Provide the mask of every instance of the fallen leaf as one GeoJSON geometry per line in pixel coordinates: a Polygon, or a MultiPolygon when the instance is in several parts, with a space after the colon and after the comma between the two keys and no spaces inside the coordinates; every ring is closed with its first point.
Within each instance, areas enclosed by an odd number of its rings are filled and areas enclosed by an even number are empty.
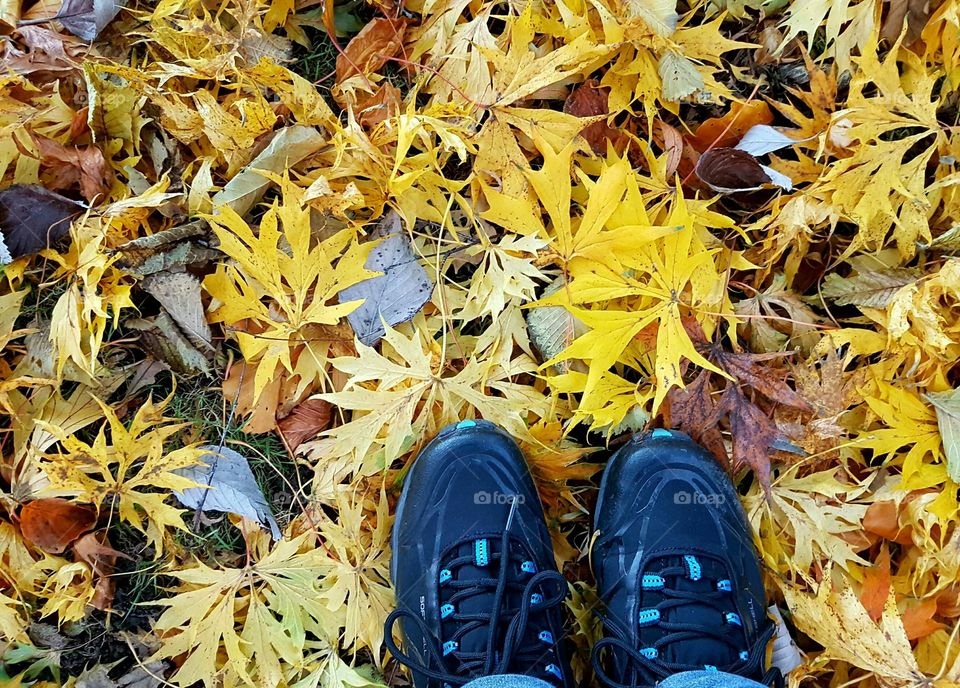
{"type": "Polygon", "coordinates": [[[201,463],[176,470],[178,474],[206,487],[189,488],[173,493],[184,506],[206,512],[227,512],[255,521],[268,528],[276,541],[282,539],[282,533],[269,505],[258,485],[246,458],[233,449],[211,445],[200,446],[203,451],[201,463]]]}
{"type": "Polygon", "coordinates": [[[694,380],[683,388],[672,389],[668,395],[664,411],[666,427],[675,428],[690,435],[694,440],[709,450],[720,463],[727,464],[727,453],[721,432],[717,425],[716,401],[712,398],[710,384],[711,372],[703,369],[694,380]]]}
{"type": "MultiPolygon", "coordinates": [[[[759,124],[750,128],[734,148],[758,157],[800,143],[801,139],[792,138],[779,129],[763,124],[759,124]]],[[[792,133],[799,133],[795,129],[792,133]]]]}
{"type": "Polygon", "coordinates": [[[131,319],[126,321],[126,327],[140,332],[145,348],[152,353],[154,357],[165,362],[175,372],[188,377],[209,373],[210,363],[205,353],[197,349],[191,341],[180,329],[167,311],[164,310],[155,317],[131,319]]]}
{"type": "Polygon", "coordinates": [[[733,147],[749,129],[758,124],[769,124],[773,122],[773,115],[766,103],[761,100],[753,100],[745,103],[734,103],[729,110],[721,117],[707,119],[699,125],[695,133],[689,140],[696,149],[702,152],[711,147],[733,147]]]}
{"type": "Polygon", "coordinates": [[[40,186],[24,185],[15,185],[0,191],[0,265],[23,256],[37,253],[44,249],[49,248],[69,231],[71,221],[83,212],[83,206],[77,202],[40,186]]]}
{"type": "Polygon", "coordinates": [[[948,391],[927,393],[926,398],[935,408],[938,426],[946,458],[948,474],[955,483],[960,483],[960,388],[948,391]]]}
{"type": "Polygon", "coordinates": [[[896,680],[905,686],[911,684],[921,673],[915,659],[892,591],[885,604],[879,623],[874,623],[854,592],[844,581],[835,586],[828,569],[816,595],[811,595],[784,583],[781,588],[799,629],[825,648],[827,656],[838,658],[864,670],[876,673],[888,680],[896,680]]]}
{"type": "Polygon", "coordinates": [[[215,207],[225,205],[230,207],[242,216],[248,213],[273,183],[259,171],[281,173],[313,154],[322,147],[327,139],[315,128],[301,125],[295,125],[283,129],[276,133],[265,148],[221,190],[213,196],[211,204],[215,207]]]}
{"type": "Polygon", "coordinates": [[[91,506],[78,504],[59,498],[49,498],[28,502],[22,509],[20,515],[21,532],[27,540],[42,550],[52,554],[61,554],[77,539],[95,526],[97,520],[96,511],[91,506]]]}
{"type": "Polygon", "coordinates": [[[769,493],[771,484],[771,469],[770,465],[771,453],[782,435],[772,419],[744,395],[736,385],[729,385],[717,407],[728,415],[733,443],[733,457],[735,464],[748,466],[752,468],[765,493],[769,493]]]}
{"type": "MultiPolygon", "coordinates": [[[[608,114],[608,98],[609,88],[600,85],[599,80],[589,79],[572,90],[563,105],[563,112],[580,117],[592,117],[608,114]]],[[[605,154],[608,141],[621,146],[624,138],[623,132],[610,126],[607,122],[600,120],[587,125],[579,134],[589,143],[594,153],[601,155],[605,154]]]]}
{"type": "Polygon", "coordinates": [[[94,41],[126,4],[126,0],[64,0],[56,19],[70,32],[86,41],[94,41]]]}
{"type": "Polygon", "coordinates": [[[105,159],[102,150],[96,146],[78,147],[66,146],[46,137],[31,134],[41,157],[41,164],[56,173],[50,183],[53,190],[69,189],[79,184],[81,192],[88,202],[103,202],[112,185],[114,177],[113,171],[105,159]]]}
{"type": "Polygon", "coordinates": [[[201,284],[199,279],[187,272],[161,272],[150,275],[141,282],[141,286],[157,300],[179,327],[190,343],[200,351],[213,351],[212,334],[206,319],[200,293],[201,284]]]}
{"type": "Polygon", "coordinates": [[[362,303],[346,316],[360,341],[368,346],[375,344],[385,334],[384,321],[390,327],[411,320],[430,298],[434,287],[424,269],[420,264],[407,235],[401,228],[399,215],[392,211],[379,224],[377,232],[381,236],[398,229],[400,233],[390,234],[371,250],[364,265],[366,270],[384,273],[359,282],[339,292],[338,298],[342,304],[363,299],[362,303]]]}
{"type": "Polygon", "coordinates": [[[937,597],[929,597],[912,606],[907,607],[902,616],[904,629],[909,640],[918,640],[946,627],[946,625],[933,619],[937,612],[937,597]]]}
{"type": "Polygon", "coordinates": [[[376,71],[399,53],[402,47],[405,31],[410,20],[402,18],[377,17],[367,23],[361,31],[350,40],[342,54],[338,55],[336,62],[336,79],[339,84],[355,74],[368,75],[376,71]]]}
{"type": "Polygon", "coordinates": [[[291,413],[278,423],[278,429],[291,451],[295,452],[300,444],[315,437],[330,426],[332,405],[323,399],[310,398],[296,406],[291,413]]]}
{"type": "Polygon", "coordinates": [[[880,553],[872,566],[865,569],[863,584],[860,595],[861,602],[874,622],[879,621],[882,616],[886,602],[889,596],[891,587],[890,556],[889,549],[885,543],[881,546],[880,553]]]}
{"type": "Polygon", "coordinates": [[[703,77],[697,69],[693,62],[686,57],[671,50],[664,53],[659,62],[658,69],[662,84],[662,92],[664,100],[677,102],[685,99],[704,88],[703,77]]]}
{"type": "Polygon", "coordinates": [[[117,558],[131,559],[127,555],[112,548],[107,531],[101,530],[88,533],[77,540],[73,545],[73,551],[76,558],[88,564],[93,572],[94,578],[95,592],[90,604],[97,609],[104,611],[111,608],[115,589],[115,580],[113,576],[117,558]]]}
{"type": "MultiPolygon", "coordinates": [[[[701,156],[695,169],[698,177],[713,190],[722,193],[734,193],[766,189],[774,185],[783,185],[771,177],[769,168],[764,168],[752,154],[733,148],[714,148],[701,156]]],[[[789,189],[789,185],[783,188],[789,189]]]]}

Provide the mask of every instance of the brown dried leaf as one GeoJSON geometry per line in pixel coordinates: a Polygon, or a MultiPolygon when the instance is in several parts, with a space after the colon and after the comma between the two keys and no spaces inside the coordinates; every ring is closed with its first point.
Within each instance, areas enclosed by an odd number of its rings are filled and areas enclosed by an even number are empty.
{"type": "Polygon", "coordinates": [[[724,393],[719,406],[728,416],[733,444],[733,457],[735,464],[748,466],[753,469],[765,493],[769,496],[771,485],[771,474],[770,459],[773,446],[780,436],[780,432],[773,420],[742,393],[738,386],[730,384],[724,393]]]}
{"type": "Polygon", "coordinates": [[[771,178],[765,173],[757,159],[749,153],[732,148],[715,148],[701,155],[696,167],[696,175],[713,190],[723,192],[754,190],[772,183],[771,178]]]}
{"type": "Polygon", "coordinates": [[[710,393],[711,371],[704,370],[689,384],[683,388],[674,388],[668,393],[664,413],[666,425],[686,433],[697,442],[709,450],[721,463],[726,464],[727,456],[720,430],[716,427],[717,421],[716,403],[710,393]]]}
{"type": "MultiPolygon", "coordinates": [[[[565,113],[574,115],[578,117],[594,117],[609,114],[608,101],[609,87],[603,86],[595,79],[589,79],[572,90],[564,103],[563,109],[565,113]]],[[[580,133],[589,144],[594,153],[601,155],[606,152],[608,140],[614,143],[617,148],[625,142],[624,133],[610,126],[606,121],[599,121],[588,125],[580,133]]]]}
{"type": "Polygon", "coordinates": [[[812,411],[814,407],[784,382],[785,370],[763,365],[767,361],[780,359],[790,355],[778,352],[762,354],[739,354],[726,351],[719,347],[713,347],[711,358],[728,373],[739,381],[762,393],[771,400],[805,411],[812,411]]]}
{"type": "Polygon", "coordinates": [[[330,425],[332,405],[324,400],[311,398],[296,406],[289,415],[278,423],[278,429],[288,445],[291,451],[296,451],[300,444],[314,437],[330,425]]]}
{"type": "Polygon", "coordinates": [[[31,134],[39,152],[42,165],[54,172],[54,176],[50,183],[50,188],[57,190],[67,189],[79,184],[81,192],[89,203],[98,198],[101,202],[113,184],[114,172],[105,159],[101,150],[93,145],[84,148],[66,146],[43,136],[31,134]]]}
{"type": "Polygon", "coordinates": [[[115,586],[112,576],[118,557],[129,559],[127,555],[112,548],[110,544],[106,530],[87,533],[73,544],[73,551],[76,558],[88,564],[93,572],[95,583],[95,592],[90,604],[100,610],[109,610],[112,604],[115,586]]]}

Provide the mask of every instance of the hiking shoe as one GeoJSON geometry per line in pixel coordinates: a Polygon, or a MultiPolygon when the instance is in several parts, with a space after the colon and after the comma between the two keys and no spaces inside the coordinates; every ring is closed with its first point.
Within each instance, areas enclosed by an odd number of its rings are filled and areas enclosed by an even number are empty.
{"type": "Polygon", "coordinates": [[[573,686],[565,652],[560,648],[563,630],[562,604],[567,592],[566,580],[558,572],[539,497],[522,454],[513,440],[503,431],[486,421],[464,421],[446,428],[419,454],[405,479],[392,534],[391,575],[397,598],[397,609],[387,617],[384,642],[397,660],[411,669],[415,688],[457,686],[479,677],[507,673],[532,675],[564,688],[573,686]],[[393,626],[399,620],[405,643],[402,652],[393,639],[393,626]]]}
{"type": "Polygon", "coordinates": [[[594,648],[593,663],[598,677],[609,686],[648,686],[680,671],[715,670],[737,674],[762,682],[780,681],[777,670],[765,673],[766,647],[776,629],[766,615],[766,602],[760,567],[752,542],[752,533],[734,486],[712,456],[682,433],[660,429],[633,439],[613,455],[605,470],[595,513],[592,561],[603,609],[604,637],[594,648]]]}

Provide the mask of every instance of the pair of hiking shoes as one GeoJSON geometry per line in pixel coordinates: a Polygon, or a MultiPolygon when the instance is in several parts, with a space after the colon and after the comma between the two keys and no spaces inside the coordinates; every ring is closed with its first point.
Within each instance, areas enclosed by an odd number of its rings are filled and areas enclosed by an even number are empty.
{"type": "MultiPolygon", "coordinates": [[[[568,585],[558,570],[538,494],[520,449],[506,433],[487,421],[464,421],[446,428],[419,454],[405,480],[393,530],[391,573],[399,605],[386,621],[386,645],[395,658],[410,669],[416,688],[448,688],[494,674],[527,674],[564,688],[574,686],[565,645],[563,605],[568,585]],[[405,642],[402,651],[393,640],[393,627],[399,620],[405,642]]],[[[733,485],[712,457],[683,433],[656,430],[631,440],[614,454],[605,468],[596,509],[591,557],[603,619],[603,638],[594,646],[593,663],[598,679],[609,686],[651,686],[670,675],[687,670],[718,670],[769,683],[778,679],[777,669],[765,670],[767,644],[776,629],[766,615],[765,591],[747,520],[733,485]]]]}

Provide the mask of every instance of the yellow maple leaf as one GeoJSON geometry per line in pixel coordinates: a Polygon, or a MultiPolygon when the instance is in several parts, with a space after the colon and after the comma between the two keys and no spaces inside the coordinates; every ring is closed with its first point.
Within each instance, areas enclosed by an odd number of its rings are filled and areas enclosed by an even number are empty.
{"type": "Polygon", "coordinates": [[[892,589],[888,595],[879,623],[875,623],[846,579],[827,568],[814,596],[783,582],[779,583],[799,629],[824,646],[828,655],[873,673],[887,685],[921,685],[927,682],[916,661],[892,589]]]}
{"type": "Polygon", "coordinates": [[[652,368],[655,389],[653,410],[657,410],[671,387],[683,385],[681,363],[682,358],[720,374],[725,374],[697,351],[685,330],[682,318],[706,306],[719,304],[723,298],[718,287],[724,280],[717,274],[712,256],[714,252],[695,240],[693,222],[682,199],[677,199],[667,224],[681,228],[652,243],[643,245],[631,256],[624,255],[622,261],[633,271],[626,273],[605,269],[601,266],[574,279],[568,289],[562,290],[542,302],[566,306],[579,319],[591,328],[560,355],[548,361],[547,365],[572,358],[591,361],[584,395],[591,394],[603,375],[622,357],[637,335],[650,324],[657,323],[655,352],[652,368]],[[579,304],[597,304],[608,302],[596,309],[580,308],[579,304]]]}
{"type": "Polygon", "coordinates": [[[323,588],[318,598],[337,620],[337,624],[342,630],[340,639],[345,650],[355,652],[362,648],[369,648],[376,663],[380,663],[385,619],[396,603],[389,583],[390,547],[390,530],[389,505],[385,495],[381,495],[374,511],[367,511],[363,499],[351,497],[349,491],[341,490],[335,500],[337,519],[324,518],[317,526],[325,547],[329,569],[323,581],[323,588]]]}
{"type": "MultiPolygon", "coordinates": [[[[282,188],[283,203],[275,202],[263,216],[257,233],[232,209],[223,206],[218,214],[209,217],[210,224],[220,240],[220,248],[236,263],[220,265],[215,273],[205,278],[204,287],[217,301],[210,319],[232,326],[247,322],[245,329],[235,331],[244,359],[257,363],[253,397],[258,399],[266,385],[278,374],[278,366],[293,374],[292,351],[318,336],[317,326],[335,325],[362,302],[335,303],[336,296],[343,289],[378,274],[364,269],[364,263],[373,243],[358,244],[355,229],[345,229],[316,244],[312,238],[309,209],[303,198],[303,191],[287,178],[270,175],[282,188]]],[[[315,380],[322,380],[324,365],[321,359],[315,367],[315,380]]]]}
{"type": "Polygon", "coordinates": [[[183,428],[184,424],[169,423],[162,415],[163,406],[148,400],[137,412],[127,428],[110,406],[99,402],[105,420],[92,444],[66,432],[63,427],[41,420],[36,421],[41,428],[59,441],[62,448],[59,453],[46,456],[41,467],[50,480],[49,494],[75,496],[78,501],[92,504],[98,509],[116,510],[120,518],[145,534],[159,557],[163,549],[163,539],[168,528],[186,529],[181,517],[182,511],[167,503],[171,491],[195,487],[197,483],[174,472],[199,462],[203,451],[193,446],[185,446],[167,453],[164,449],[165,441],[183,428]]]}
{"type": "Polygon", "coordinates": [[[339,461],[352,470],[367,474],[383,469],[408,449],[417,438],[433,436],[443,425],[466,418],[481,417],[496,423],[515,436],[522,438],[528,435],[526,419],[529,414],[546,414],[547,399],[533,389],[520,390],[510,384],[510,377],[536,371],[536,365],[526,354],[511,360],[507,348],[501,348],[507,355],[505,363],[498,362],[496,354],[501,345],[481,356],[479,351],[457,371],[449,371],[438,347],[415,322],[409,338],[388,326],[384,338],[389,348],[383,347],[383,353],[357,342],[358,356],[332,359],[333,366],[350,377],[343,391],[318,396],[352,413],[352,419],[343,425],[325,432],[322,439],[305,446],[310,457],[339,461]],[[504,393],[500,396],[488,395],[487,388],[504,393]],[[379,453],[370,450],[376,445],[383,448],[379,453]]]}
{"type": "Polygon", "coordinates": [[[284,683],[286,673],[301,667],[308,633],[326,639],[335,625],[333,616],[319,598],[324,575],[328,572],[322,550],[307,546],[308,534],[292,539],[279,541],[267,555],[243,568],[211,568],[199,561],[192,567],[166,572],[183,583],[177,593],[156,603],[166,608],[155,624],[155,630],[161,634],[162,644],[151,660],[183,657],[182,663],[170,679],[176,685],[187,687],[200,682],[208,688],[219,685],[221,680],[230,685],[240,680],[247,684],[273,688],[284,683]]]}

